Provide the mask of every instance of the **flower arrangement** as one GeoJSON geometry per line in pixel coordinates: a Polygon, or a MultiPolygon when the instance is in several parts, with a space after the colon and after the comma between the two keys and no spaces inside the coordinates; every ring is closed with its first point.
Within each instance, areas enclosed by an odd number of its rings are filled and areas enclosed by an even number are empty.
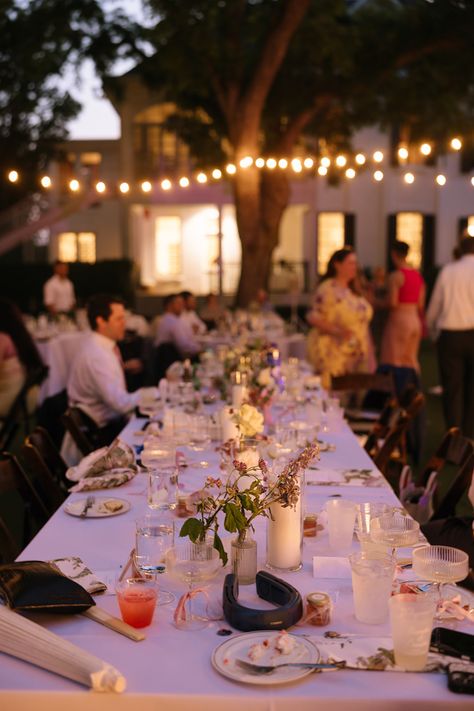
{"type": "Polygon", "coordinates": [[[248,390],[249,403],[263,410],[271,401],[274,395],[276,388],[276,382],[273,376],[272,369],[269,367],[265,367],[259,370],[257,368],[250,379],[248,390]]]}
{"type": "Polygon", "coordinates": [[[255,407],[247,403],[243,403],[238,410],[234,413],[232,418],[239,430],[241,437],[254,437],[258,434],[262,434],[264,427],[264,417],[255,407]]]}
{"type": "Polygon", "coordinates": [[[259,516],[270,516],[270,508],[275,502],[285,507],[295,507],[300,496],[299,475],[319,453],[319,448],[316,442],[312,442],[304,448],[298,456],[287,464],[279,474],[270,471],[265,460],[260,458],[258,466],[250,467],[242,461],[234,460],[232,472],[225,482],[220,478],[208,477],[196,503],[197,516],[187,519],[180,531],[180,537],[189,537],[193,542],[204,541],[207,535],[212,534],[214,546],[218,551],[224,566],[227,562],[227,556],[219,535],[220,516],[224,517],[223,525],[225,530],[231,533],[238,533],[239,539],[243,539],[248,529],[253,527],[253,520],[259,516]],[[239,489],[239,484],[244,478],[252,480],[246,489],[239,489]]]}

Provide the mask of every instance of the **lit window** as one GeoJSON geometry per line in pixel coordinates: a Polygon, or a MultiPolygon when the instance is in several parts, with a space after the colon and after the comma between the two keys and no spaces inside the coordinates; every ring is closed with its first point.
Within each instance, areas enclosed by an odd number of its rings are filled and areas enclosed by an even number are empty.
{"type": "Polygon", "coordinates": [[[323,274],[326,272],[328,263],[330,258],[335,251],[342,248],[345,243],[345,224],[344,213],[340,212],[323,212],[318,214],[318,273],[323,274]]]}
{"type": "Polygon", "coordinates": [[[89,232],[65,232],[58,235],[58,259],[65,262],[82,262],[95,263],[96,259],[96,237],[95,233],[89,232]]]}
{"type": "Polygon", "coordinates": [[[85,152],[81,154],[80,159],[82,165],[87,166],[99,165],[102,161],[102,154],[98,152],[94,152],[85,152]]]}
{"type": "Polygon", "coordinates": [[[474,215],[472,215],[467,217],[467,232],[468,236],[473,237],[474,237],[474,215]]]}
{"type": "Polygon", "coordinates": [[[157,217],[155,224],[155,262],[156,274],[160,277],[175,277],[181,274],[181,219],[176,216],[157,217]]]}
{"type": "Polygon", "coordinates": [[[423,214],[415,212],[403,212],[396,215],[396,240],[405,242],[410,246],[410,250],[408,260],[412,267],[417,269],[421,268],[422,260],[423,236],[423,214]]]}

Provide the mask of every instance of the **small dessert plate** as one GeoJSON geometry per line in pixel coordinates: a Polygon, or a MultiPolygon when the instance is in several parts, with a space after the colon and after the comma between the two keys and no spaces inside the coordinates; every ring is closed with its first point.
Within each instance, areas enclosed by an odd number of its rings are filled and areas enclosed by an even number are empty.
{"type": "Polygon", "coordinates": [[[94,496],[94,502],[87,510],[86,514],[82,516],[87,499],[81,499],[66,503],[64,507],[65,512],[73,516],[85,518],[99,518],[115,516],[122,514],[130,510],[131,506],[130,502],[124,499],[113,497],[102,497],[94,496]]]}

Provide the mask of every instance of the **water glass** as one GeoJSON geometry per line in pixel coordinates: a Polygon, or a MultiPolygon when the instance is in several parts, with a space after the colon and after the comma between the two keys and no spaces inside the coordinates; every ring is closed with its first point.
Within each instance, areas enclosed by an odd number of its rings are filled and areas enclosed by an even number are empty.
{"type": "Polygon", "coordinates": [[[435,600],[428,594],[398,594],[391,597],[389,603],[393,643],[396,664],[408,671],[419,671],[423,669],[426,663],[428,654],[435,610],[435,600]]]}
{"type": "Polygon", "coordinates": [[[378,543],[373,541],[370,534],[372,520],[389,512],[390,508],[387,504],[376,502],[358,503],[357,510],[357,520],[356,533],[361,546],[361,550],[365,552],[374,551],[381,553],[389,553],[390,549],[382,543],[378,543]]]}
{"type": "Polygon", "coordinates": [[[167,550],[173,546],[174,542],[174,519],[166,512],[156,512],[143,516],[136,520],[136,530],[135,563],[138,569],[146,574],[155,574],[165,572],[165,555],[167,550]]]}
{"type": "Polygon", "coordinates": [[[358,621],[368,624],[381,624],[387,620],[389,612],[389,605],[396,562],[393,556],[381,553],[360,551],[348,557],[351,565],[354,608],[355,616],[358,621]]]}
{"type": "Polygon", "coordinates": [[[178,484],[178,468],[175,464],[174,466],[150,468],[148,472],[148,479],[147,502],[150,509],[173,509],[177,507],[178,484]]]}
{"type": "Polygon", "coordinates": [[[341,553],[346,553],[350,551],[352,544],[356,514],[356,505],[354,502],[339,498],[337,499],[332,499],[326,502],[327,521],[328,525],[329,543],[330,548],[341,553]]]}

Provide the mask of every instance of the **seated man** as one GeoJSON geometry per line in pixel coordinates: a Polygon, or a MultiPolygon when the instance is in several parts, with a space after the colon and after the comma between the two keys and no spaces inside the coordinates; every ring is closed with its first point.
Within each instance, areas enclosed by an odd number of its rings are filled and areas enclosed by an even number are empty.
{"type": "Polygon", "coordinates": [[[187,326],[191,335],[192,336],[205,334],[207,330],[206,324],[201,319],[196,312],[196,297],[189,291],[184,291],[179,295],[183,298],[184,304],[184,309],[180,317],[187,326]]]}
{"type": "Polygon", "coordinates": [[[126,421],[125,416],[132,411],[146,391],[155,390],[142,388],[132,393],[127,392],[123,364],[117,342],[123,339],[125,332],[125,316],[124,305],[120,299],[107,295],[97,295],[90,300],[87,312],[89,324],[93,332],[86,338],[81,350],[74,360],[67,387],[69,405],[78,407],[93,419],[100,428],[108,427],[110,440],[120,431],[126,421]]]}
{"type": "Polygon", "coordinates": [[[172,344],[182,358],[192,357],[197,355],[200,350],[200,346],[188,327],[181,318],[184,308],[184,301],[181,295],[175,294],[167,296],[164,301],[164,306],[165,312],[159,322],[155,339],[155,345],[160,346],[164,344],[172,344]]]}

